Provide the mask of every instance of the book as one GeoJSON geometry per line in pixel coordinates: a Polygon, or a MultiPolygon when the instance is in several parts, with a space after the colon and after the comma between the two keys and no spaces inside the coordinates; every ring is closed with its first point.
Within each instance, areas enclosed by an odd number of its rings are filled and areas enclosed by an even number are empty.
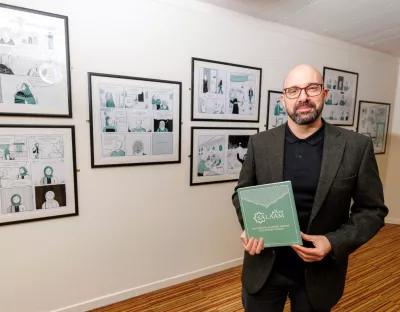
{"type": "Polygon", "coordinates": [[[293,192],[291,181],[285,181],[283,182],[273,183],[247,187],[238,189],[238,195],[246,233],[249,240],[252,236],[257,239],[264,238],[264,247],[290,246],[294,244],[303,245],[300,230],[296,207],[293,192]]]}

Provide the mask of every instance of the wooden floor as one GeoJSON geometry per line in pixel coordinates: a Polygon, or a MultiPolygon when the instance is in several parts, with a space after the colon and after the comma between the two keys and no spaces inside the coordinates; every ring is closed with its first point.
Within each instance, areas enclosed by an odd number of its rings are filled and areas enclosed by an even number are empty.
{"type": "MultiPolygon", "coordinates": [[[[332,311],[371,312],[400,312],[400,226],[388,224],[369,242],[351,255],[346,287],[344,295],[339,303],[332,311]]],[[[186,312],[230,312],[243,311],[241,304],[241,285],[240,280],[241,266],[212,275],[124,301],[110,306],[94,310],[96,312],[161,312],[165,311],[186,312]]],[[[285,312],[290,312],[289,302],[286,303],[285,312]]]]}

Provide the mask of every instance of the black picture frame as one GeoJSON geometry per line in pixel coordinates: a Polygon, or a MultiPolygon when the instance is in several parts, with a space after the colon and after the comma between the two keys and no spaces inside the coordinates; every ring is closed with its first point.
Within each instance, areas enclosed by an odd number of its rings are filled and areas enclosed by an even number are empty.
{"type": "MultiPolygon", "coordinates": [[[[349,120],[344,120],[348,117],[342,117],[345,119],[341,121],[339,116],[339,120],[332,119],[334,109],[340,108],[341,104],[337,105],[332,103],[332,105],[328,104],[329,98],[328,98],[327,103],[324,104],[324,109],[322,113],[322,117],[331,124],[339,126],[351,127],[354,126],[354,123],[357,103],[358,89],[359,73],[350,71],[331,67],[323,66],[323,75],[324,87],[334,94],[338,92],[335,91],[340,91],[343,97],[346,92],[348,92],[343,85],[343,77],[345,75],[355,76],[351,78],[355,79],[355,91],[351,90],[354,95],[352,103],[353,106],[345,113],[351,113],[351,117],[348,116],[349,120]],[[333,83],[329,89],[329,81],[326,80],[328,76],[327,71],[334,71],[339,73],[337,74],[342,74],[343,76],[338,76],[338,81],[336,85],[333,83]],[[342,84],[339,90],[339,83],[342,83],[342,84]],[[332,115],[328,116],[330,111],[332,115]]],[[[331,95],[328,92],[328,97],[331,95]]],[[[342,110],[342,114],[345,112],[342,110]]]]}
{"type": "MultiPolygon", "coordinates": [[[[271,95],[275,94],[279,95],[279,96],[283,94],[283,91],[269,90],[268,91],[268,98],[267,107],[266,122],[265,126],[266,130],[268,130],[272,129],[278,125],[276,125],[271,127],[271,125],[269,121],[270,120],[271,112],[271,95]]],[[[285,113],[285,117],[283,122],[282,123],[286,122],[288,117],[287,118],[287,113],[285,113]]]]}
{"type": "Polygon", "coordinates": [[[181,163],[181,153],[182,119],[182,82],[149,78],[129,76],[102,73],[92,72],[88,72],[89,112],[90,134],[91,166],[92,169],[101,168],[123,167],[130,166],[155,165],[176,164],[181,163]],[[177,137],[178,141],[177,156],[177,160],[159,161],[134,162],[124,163],[118,163],[96,164],[95,155],[95,147],[94,120],[93,116],[94,112],[93,93],[93,83],[92,78],[94,77],[128,80],[143,82],[150,82],[160,84],[166,84],[173,85],[178,87],[178,108],[173,107],[173,111],[177,110],[178,114],[177,122],[174,123],[174,129],[177,129],[177,137]]]}
{"type": "MultiPolygon", "coordinates": [[[[205,181],[195,182],[194,176],[193,171],[194,173],[194,161],[198,159],[194,154],[198,152],[194,150],[195,136],[195,130],[201,130],[208,131],[206,130],[221,131],[227,131],[225,130],[232,131],[243,132],[248,131],[252,133],[241,134],[244,136],[251,136],[260,132],[258,127],[239,127],[241,128],[233,127],[218,127],[196,126],[192,126],[191,129],[191,136],[190,159],[190,186],[194,186],[210,184],[216,184],[230,182],[238,181],[240,171],[230,175],[235,175],[237,176],[225,179],[209,181],[205,181]]],[[[229,142],[225,145],[229,148],[229,142]]],[[[239,133],[237,136],[241,136],[239,133]]],[[[226,135],[228,134],[223,134],[226,135]]]]}
{"type": "MultiPolygon", "coordinates": [[[[262,88],[262,68],[231,63],[213,60],[195,57],[192,57],[191,82],[191,121],[217,122],[234,122],[259,123],[260,117],[261,100],[262,88]],[[259,72],[259,81],[256,85],[258,89],[258,96],[254,97],[258,100],[256,118],[255,120],[242,118],[234,119],[231,118],[236,114],[226,114],[227,118],[200,118],[195,116],[196,107],[195,106],[195,94],[196,68],[196,62],[205,62],[213,64],[226,66],[240,68],[257,71],[259,72]]],[[[239,113],[238,116],[242,116],[239,113]]]]}
{"type": "Polygon", "coordinates": [[[0,9],[7,9],[19,11],[43,16],[50,17],[63,20],[64,25],[65,45],[65,67],[66,77],[67,99],[67,113],[60,114],[56,113],[40,113],[18,112],[8,112],[0,111],[0,116],[32,117],[67,118],[72,118],[73,115],[72,110],[71,78],[70,52],[69,31],[68,16],[51,13],[37,10],[30,9],[22,7],[5,4],[0,3],[0,9]]]}
{"type": "MultiPolygon", "coordinates": [[[[362,100],[359,101],[359,106],[356,132],[366,135],[371,138],[374,145],[374,153],[377,155],[386,153],[387,140],[389,128],[391,103],[362,100]],[[387,108],[387,116],[385,117],[384,136],[385,138],[381,142],[384,143],[383,150],[378,151],[378,145],[379,143],[376,137],[365,131],[364,126],[361,119],[361,125],[360,120],[364,111],[365,106],[369,105],[373,108],[376,108],[380,106],[387,108]],[[361,126],[364,129],[360,129],[360,124],[361,126]]],[[[378,131],[376,129],[376,134],[378,131]]],[[[382,123],[381,122],[376,123],[382,123]]]]}
{"type": "MultiPolygon", "coordinates": [[[[7,222],[0,222],[0,226],[4,226],[25,223],[50,220],[70,217],[79,216],[78,184],[77,175],[78,170],[76,160],[76,152],[75,129],[75,125],[29,125],[25,124],[21,125],[15,124],[1,124],[0,129],[8,128],[31,129],[70,129],[71,140],[72,170],[73,181],[74,211],[71,213],[41,217],[11,221],[7,222]]],[[[20,160],[16,160],[16,162],[20,163],[20,160]]],[[[6,188],[0,188],[0,190],[4,190],[6,188]]],[[[61,183],[56,186],[62,185],[61,183]]],[[[50,134],[54,134],[52,131],[50,134]]],[[[30,136],[32,133],[29,133],[30,136]]]]}

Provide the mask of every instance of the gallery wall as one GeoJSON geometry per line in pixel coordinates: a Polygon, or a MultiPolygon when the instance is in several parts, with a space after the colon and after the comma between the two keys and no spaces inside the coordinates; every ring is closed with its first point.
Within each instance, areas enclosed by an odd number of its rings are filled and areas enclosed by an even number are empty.
{"type": "MultiPolygon", "coordinates": [[[[294,29],[269,23],[192,0],[115,0],[111,2],[88,1],[18,0],[6,0],[5,3],[69,16],[73,119],[21,118],[0,118],[1,123],[67,124],[76,126],[76,146],[78,174],[79,216],[0,227],[2,254],[0,297],[0,311],[82,311],[174,284],[240,264],[243,253],[240,241],[241,230],[230,200],[235,183],[189,186],[190,166],[190,126],[221,126],[219,123],[190,122],[190,108],[191,56],[263,68],[260,123],[256,125],[247,123],[226,123],[222,125],[236,127],[258,126],[260,131],[264,130],[268,90],[280,90],[286,73],[298,63],[309,63],[322,71],[323,65],[359,73],[358,99],[394,103],[399,71],[399,60],[393,57],[294,29]],[[87,72],[92,72],[182,81],[182,163],[167,165],[90,169],[90,147],[87,72]]],[[[400,152],[393,147],[400,134],[397,125],[396,135],[389,139],[386,153],[377,157],[381,174],[390,203],[395,204],[397,175],[392,171],[400,152]]],[[[392,218],[399,220],[400,213],[394,210],[392,218]]],[[[395,119],[399,120],[399,97],[395,119]]]]}
{"type": "MultiPolygon", "coordinates": [[[[400,224],[400,208],[398,204],[398,197],[400,170],[399,158],[400,154],[400,79],[398,79],[395,103],[392,107],[392,126],[390,135],[388,139],[388,143],[390,148],[390,151],[387,156],[387,169],[385,180],[385,200],[390,210],[387,220],[389,223],[400,224]]],[[[400,74],[400,66],[399,68],[399,76],[400,74]]]]}

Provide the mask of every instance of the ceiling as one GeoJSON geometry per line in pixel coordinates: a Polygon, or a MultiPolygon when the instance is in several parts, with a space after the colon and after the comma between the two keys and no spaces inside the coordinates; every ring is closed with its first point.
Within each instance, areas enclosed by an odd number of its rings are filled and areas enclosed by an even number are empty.
{"type": "Polygon", "coordinates": [[[272,22],[282,24],[344,41],[400,57],[400,0],[200,0],[202,1],[272,22]]]}

